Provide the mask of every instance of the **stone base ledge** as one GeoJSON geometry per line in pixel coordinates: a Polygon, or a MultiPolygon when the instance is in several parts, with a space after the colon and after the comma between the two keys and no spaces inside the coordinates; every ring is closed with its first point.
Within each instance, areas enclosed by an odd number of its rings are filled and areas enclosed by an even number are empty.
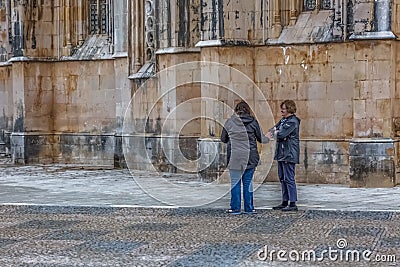
{"type": "Polygon", "coordinates": [[[395,140],[388,138],[372,138],[368,139],[364,138],[359,139],[355,138],[350,141],[349,153],[350,151],[350,187],[384,188],[388,187],[392,187],[396,185],[396,153],[395,140]]]}

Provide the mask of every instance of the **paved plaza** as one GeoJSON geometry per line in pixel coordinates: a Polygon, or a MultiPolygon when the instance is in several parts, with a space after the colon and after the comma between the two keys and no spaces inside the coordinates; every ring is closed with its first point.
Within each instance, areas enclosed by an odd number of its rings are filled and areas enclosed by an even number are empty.
{"type": "Polygon", "coordinates": [[[255,202],[258,214],[227,215],[224,211],[229,205],[229,185],[199,181],[195,175],[163,174],[142,171],[114,170],[75,166],[50,165],[18,166],[2,164],[0,168],[0,266],[223,266],[399,266],[400,257],[400,188],[374,189],[357,189],[336,185],[299,185],[299,212],[272,211],[271,207],[280,202],[280,186],[275,183],[256,185],[255,202]]]}

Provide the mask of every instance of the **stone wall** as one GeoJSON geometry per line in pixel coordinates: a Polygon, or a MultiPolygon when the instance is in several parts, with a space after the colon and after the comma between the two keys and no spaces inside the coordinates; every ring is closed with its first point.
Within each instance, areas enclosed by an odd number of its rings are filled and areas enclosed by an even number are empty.
{"type": "MultiPolygon", "coordinates": [[[[396,184],[394,168],[395,161],[394,150],[385,149],[387,141],[372,141],[380,153],[371,158],[369,153],[360,153],[351,148],[358,138],[389,138],[393,138],[393,125],[396,120],[391,113],[397,114],[397,100],[394,87],[395,81],[393,73],[395,66],[392,53],[397,44],[391,41],[360,41],[358,42],[333,44],[278,46],[248,48],[244,47],[225,47],[203,48],[201,52],[202,59],[218,61],[241,71],[255,81],[266,98],[273,112],[275,121],[280,120],[279,105],[284,99],[292,99],[296,101],[298,109],[297,115],[302,119],[300,130],[301,140],[301,163],[297,168],[297,178],[299,182],[350,183],[352,178],[357,179],[349,169],[364,154],[364,161],[388,170],[388,184],[396,184]],[[369,53],[372,49],[377,53],[369,53]]],[[[218,79],[222,85],[229,86],[229,82],[236,78],[226,73],[218,73],[218,79]]],[[[377,171],[374,182],[383,186],[385,182],[379,178],[380,169],[363,166],[368,173],[377,171]]],[[[276,181],[276,167],[273,163],[272,170],[267,177],[267,181],[276,181]]],[[[210,128],[202,128],[202,137],[209,137],[210,128]]],[[[252,104],[254,100],[251,89],[246,95],[252,104]]],[[[215,137],[220,134],[221,127],[216,125],[215,137]]],[[[235,98],[225,102],[233,108],[235,98]]],[[[364,180],[363,186],[373,186],[372,183],[364,180]]],[[[262,125],[265,130],[273,125],[262,125]]],[[[256,109],[256,113],[264,113],[256,109]]],[[[365,146],[363,150],[371,150],[365,146]]]]}
{"type": "Polygon", "coordinates": [[[1,106],[0,113],[1,111],[0,118],[0,129],[4,131],[11,132],[13,124],[13,102],[12,79],[12,69],[11,65],[7,65],[0,68],[0,108],[1,106]]]}
{"type": "Polygon", "coordinates": [[[91,61],[43,62],[25,61],[13,63],[13,72],[14,114],[14,132],[11,136],[11,145],[15,162],[26,163],[45,163],[54,162],[80,164],[114,165],[114,157],[116,114],[117,92],[115,80],[114,61],[110,60],[95,62],[91,61]],[[19,83],[25,84],[22,86],[14,87],[19,83]]]}
{"type": "MultiPolygon", "coordinates": [[[[303,9],[304,1],[274,0],[231,1],[197,0],[106,2],[107,13],[97,10],[105,27],[91,34],[91,15],[87,1],[30,1],[5,1],[0,7],[0,61],[9,61],[0,65],[0,150],[7,146],[16,163],[43,163],[54,162],[116,166],[177,172],[199,170],[202,178],[226,180],[225,146],[218,141],[223,123],[229,118],[236,103],[243,98],[248,103],[265,131],[280,119],[279,104],[285,99],[294,99],[298,107],[297,115],[301,118],[301,162],[297,168],[297,181],[311,183],[339,183],[354,186],[391,186],[400,183],[400,88],[398,79],[399,47],[395,34],[399,34],[399,1],[348,0],[346,6],[340,1],[326,1],[314,7],[312,1],[303,9]],[[159,77],[147,79],[159,71],[159,77]]],[[[276,163],[272,159],[274,143],[259,146],[263,162],[257,172],[256,181],[277,181],[276,163]]]]}

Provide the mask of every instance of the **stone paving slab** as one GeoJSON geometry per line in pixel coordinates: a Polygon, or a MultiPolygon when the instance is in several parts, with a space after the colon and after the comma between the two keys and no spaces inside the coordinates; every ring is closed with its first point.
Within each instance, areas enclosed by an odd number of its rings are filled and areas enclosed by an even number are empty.
{"type": "Polygon", "coordinates": [[[2,165],[0,169],[0,266],[47,266],[51,267],[72,266],[399,266],[400,248],[400,188],[378,189],[356,189],[335,185],[299,185],[299,200],[300,211],[285,213],[271,209],[280,199],[280,187],[276,183],[256,185],[255,198],[258,215],[229,215],[224,212],[229,204],[229,185],[203,182],[194,175],[168,174],[122,170],[99,169],[94,167],[52,165],[22,166],[2,165]],[[176,202],[186,203],[188,207],[179,207],[176,202]],[[167,196],[160,201],[153,197],[158,196],[167,196]],[[277,258],[278,250],[284,261],[277,258]],[[144,192],[145,187],[154,187],[144,192]],[[365,260],[362,253],[367,253],[365,260]]]}
{"type": "Polygon", "coordinates": [[[222,209],[188,208],[128,208],[106,207],[34,206],[0,205],[0,266],[172,266],[368,266],[398,266],[396,261],[400,255],[400,232],[397,212],[378,212],[360,211],[355,215],[350,211],[318,211],[310,210],[291,213],[269,210],[264,210],[254,215],[228,215],[222,209]],[[270,254],[273,250],[287,253],[281,257],[288,261],[279,261],[276,253],[270,254]],[[387,262],[376,262],[384,257],[387,262]],[[364,259],[362,253],[371,253],[364,259]]]}
{"type": "MultiPolygon", "coordinates": [[[[20,166],[6,165],[0,165],[0,203],[7,204],[67,205],[78,206],[114,206],[147,207],[171,206],[190,207],[198,206],[214,208],[227,208],[229,204],[229,184],[223,184],[202,182],[196,175],[180,174],[168,174],[140,171],[135,171],[131,173],[125,169],[99,169],[92,167],[53,165],[20,166]]],[[[388,188],[351,188],[342,185],[298,184],[299,209],[329,210],[378,211],[400,211],[400,187],[388,188]]],[[[277,183],[255,184],[254,202],[257,209],[268,209],[280,202],[280,185],[277,183]]]]}

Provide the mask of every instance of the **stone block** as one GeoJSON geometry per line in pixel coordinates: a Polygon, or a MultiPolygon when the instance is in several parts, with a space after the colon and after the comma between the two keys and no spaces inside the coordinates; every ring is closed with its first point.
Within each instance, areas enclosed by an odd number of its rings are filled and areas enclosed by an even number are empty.
{"type": "Polygon", "coordinates": [[[285,59],[283,55],[284,48],[272,46],[270,47],[261,46],[263,47],[258,47],[254,48],[255,50],[254,55],[254,65],[259,66],[272,66],[281,65],[285,63],[285,59]]]}
{"type": "Polygon", "coordinates": [[[366,108],[366,100],[354,100],[353,103],[353,107],[354,111],[353,112],[353,116],[355,120],[359,119],[363,119],[367,117],[366,108]]]}
{"type": "MultiPolygon", "coordinates": [[[[330,65],[324,64],[315,64],[309,66],[306,71],[305,74],[309,81],[329,81],[333,80],[333,73],[332,68],[330,65]]],[[[344,79],[339,79],[342,80],[344,79]]]]}
{"type": "Polygon", "coordinates": [[[325,45],[311,45],[309,48],[309,54],[308,52],[309,62],[312,64],[320,63],[321,64],[325,64],[328,62],[329,54],[328,54],[331,49],[329,46],[325,45]]]}
{"type": "Polygon", "coordinates": [[[352,100],[354,97],[354,89],[355,83],[354,85],[354,80],[350,81],[336,81],[338,82],[332,81],[331,83],[327,83],[327,99],[332,100],[352,100]]]}
{"type": "Polygon", "coordinates": [[[340,121],[342,121],[342,127],[343,131],[342,133],[342,137],[346,138],[353,137],[354,128],[353,119],[351,118],[344,118],[340,121]]]}
{"type": "Polygon", "coordinates": [[[338,118],[321,118],[316,121],[314,128],[315,126],[315,131],[317,135],[317,136],[324,137],[335,137],[341,134],[342,130],[341,120],[338,118]]]}
{"type": "Polygon", "coordinates": [[[358,61],[354,61],[354,79],[357,81],[362,81],[367,79],[367,76],[369,64],[368,60],[356,60],[358,61]]]}
{"type": "Polygon", "coordinates": [[[271,83],[275,83],[280,81],[281,80],[282,68],[281,66],[275,66],[275,64],[272,66],[261,66],[256,68],[255,73],[255,81],[256,83],[260,82],[271,83]]]}
{"type": "Polygon", "coordinates": [[[265,99],[271,99],[272,97],[272,93],[273,83],[271,82],[265,83],[267,82],[259,82],[257,85],[259,89],[263,94],[265,99]]]}
{"type": "Polygon", "coordinates": [[[377,81],[372,81],[372,98],[375,99],[387,99],[391,98],[391,92],[390,81],[388,80],[375,80],[377,81]]]}
{"type": "Polygon", "coordinates": [[[349,119],[353,117],[353,101],[351,100],[337,100],[333,101],[333,103],[334,108],[333,109],[333,116],[339,118],[344,119],[342,118],[347,118],[349,119]]]}
{"type": "Polygon", "coordinates": [[[352,62],[348,62],[350,63],[337,63],[332,65],[332,80],[333,82],[346,81],[354,81],[354,63],[352,62]]]}
{"type": "MultiPolygon", "coordinates": [[[[377,99],[376,101],[376,105],[377,113],[375,113],[375,116],[378,118],[390,118],[392,113],[391,102],[392,101],[394,101],[393,106],[396,106],[395,102],[397,101],[393,99],[377,99]]],[[[395,116],[397,115],[392,114],[395,116]]],[[[400,100],[399,103],[400,105],[400,100]]],[[[396,109],[399,110],[400,110],[400,109],[396,109]]],[[[394,112],[396,112],[395,110],[394,112]]],[[[400,115],[400,112],[399,113],[400,115]]]]}
{"type": "Polygon", "coordinates": [[[324,118],[331,118],[334,113],[334,108],[332,104],[331,106],[330,101],[326,100],[317,100],[309,101],[309,105],[307,107],[307,114],[312,115],[315,119],[324,118]]]}
{"type": "Polygon", "coordinates": [[[306,71],[309,69],[303,69],[304,65],[281,65],[276,68],[278,72],[280,80],[278,81],[283,83],[286,82],[300,83],[306,81],[307,81],[308,76],[306,75],[310,75],[310,73],[306,71]]]}
{"type": "Polygon", "coordinates": [[[99,76],[99,88],[103,90],[106,89],[115,89],[115,80],[114,75],[113,75],[107,74],[109,75],[103,75],[99,76]]]}
{"type": "Polygon", "coordinates": [[[298,86],[297,95],[297,99],[300,100],[317,100],[326,99],[327,97],[327,83],[325,82],[308,82],[306,83],[300,83],[298,86]]]}
{"type": "Polygon", "coordinates": [[[274,85],[273,92],[275,99],[282,100],[282,101],[286,99],[296,99],[297,97],[297,92],[295,83],[285,83],[281,82],[283,83],[278,83],[274,85]]]}
{"type": "Polygon", "coordinates": [[[328,57],[328,63],[332,63],[335,64],[339,62],[340,63],[350,63],[354,61],[354,44],[350,43],[345,43],[340,45],[336,44],[329,44],[328,47],[327,51],[328,57]]]}
{"type": "Polygon", "coordinates": [[[378,62],[381,61],[387,62],[387,66],[391,66],[391,63],[393,59],[393,51],[391,50],[395,49],[395,47],[394,43],[389,40],[384,41],[371,44],[371,48],[373,49],[374,53],[370,53],[370,55],[374,60],[378,62]]]}
{"type": "Polygon", "coordinates": [[[389,60],[378,60],[371,62],[369,62],[368,66],[368,70],[367,77],[372,80],[385,80],[383,81],[390,80],[390,79],[392,75],[392,65],[391,63],[392,59],[387,59],[389,60]]]}
{"type": "Polygon", "coordinates": [[[377,104],[376,100],[372,99],[368,99],[366,100],[365,101],[365,107],[366,117],[369,118],[377,118],[377,104]]]}
{"type": "Polygon", "coordinates": [[[368,80],[369,81],[357,81],[356,84],[356,88],[358,88],[358,92],[357,99],[368,99],[372,97],[372,81],[368,80]]]}

